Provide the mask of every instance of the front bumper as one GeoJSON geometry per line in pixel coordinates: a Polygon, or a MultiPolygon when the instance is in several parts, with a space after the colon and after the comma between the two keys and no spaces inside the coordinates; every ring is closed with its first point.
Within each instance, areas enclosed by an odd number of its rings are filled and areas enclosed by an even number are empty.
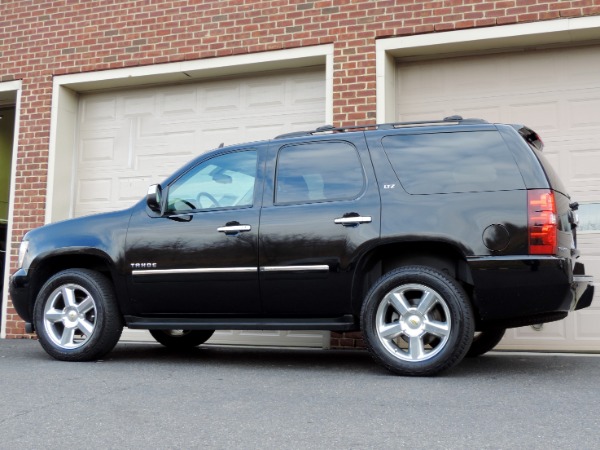
{"type": "Polygon", "coordinates": [[[9,290],[11,297],[13,306],[20,317],[27,323],[32,323],[33,319],[33,312],[34,300],[32,297],[30,281],[28,272],[22,269],[18,269],[9,279],[9,290]]]}
{"type": "Polygon", "coordinates": [[[571,260],[564,258],[537,256],[524,256],[520,257],[475,257],[468,260],[474,285],[474,305],[478,313],[479,322],[501,322],[510,327],[544,322],[562,318],[569,312],[590,306],[594,294],[593,277],[585,274],[585,269],[582,263],[577,263],[573,266],[571,260]]]}

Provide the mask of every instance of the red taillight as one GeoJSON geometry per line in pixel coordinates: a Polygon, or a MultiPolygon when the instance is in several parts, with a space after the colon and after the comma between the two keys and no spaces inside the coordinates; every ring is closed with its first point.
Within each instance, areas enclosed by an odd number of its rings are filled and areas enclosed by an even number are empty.
{"type": "Polygon", "coordinates": [[[557,221],[556,206],[554,194],[551,190],[542,189],[528,190],[528,224],[529,246],[529,254],[557,254],[557,221]]]}

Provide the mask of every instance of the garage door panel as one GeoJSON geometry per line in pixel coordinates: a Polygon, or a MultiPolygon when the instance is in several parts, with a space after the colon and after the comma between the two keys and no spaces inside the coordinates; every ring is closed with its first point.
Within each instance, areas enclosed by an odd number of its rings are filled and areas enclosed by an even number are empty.
{"type": "Polygon", "coordinates": [[[572,175],[572,181],[586,182],[589,186],[589,182],[598,182],[600,179],[600,153],[597,148],[590,148],[579,151],[573,151],[571,154],[571,161],[573,170],[572,175]]]}
{"type": "MultiPolygon", "coordinates": [[[[189,159],[194,155],[198,153],[198,132],[185,132],[183,133],[171,133],[154,137],[148,136],[139,136],[132,140],[131,144],[133,159],[136,164],[142,159],[165,160],[164,155],[168,154],[173,158],[178,160],[189,159]]],[[[133,169],[138,170],[137,164],[133,169]]]]}
{"type": "MultiPolygon", "coordinates": [[[[491,122],[524,123],[539,132],[545,144],[545,155],[562,179],[574,200],[583,203],[600,203],[600,84],[600,46],[593,46],[538,50],[482,55],[415,62],[399,62],[397,68],[397,99],[396,108],[398,120],[421,120],[438,119],[451,114],[460,114],[466,117],[480,117],[491,122]]],[[[531,327],[509,330],[501,346],[508,349],[582,350],[600,350],[600,291],[589,308],[572,314],[564,321],[546,324],[538,331],[531,327]]],[[[587,271],[600,281],[600,233],[580,233],[578,245],[582,252],[587,271]]]]}
{"type": "MultiPolygon", "coordinates": [[[[314,125],[314,120],[312,120],[309,114],[305,113],[306,114],[300,114],[296,117],[288,117],[289,122],[289,126],[291,131],[297,131],[310,130],[314,125]]],[[[324,120],[319,126],[325,125],[324,120]]],[[[282,130],[280,128],[278,132],[282,130]]]]}
{"type": "Polygon", "coordinates": [[[306,77],[300,76],[287,81],[289,84],[288,92],[290,96],[290,103],[300,111],[311,111],[315,102],[323,101],[323,85],[321,81],[317,80],[313,77],[306,77]]]}
{"type": "Polygon", "coordinates": [[[476,60],[457,61],[453,64],[449,64],[449,69],[446,78],[450,83],[450,87],[455,86],[460,90],[467,90],[471,89],[483,92],[487,91],[488,95],[493,95],[497,92],[503,90],[504,84],[508,81],[506,71],[505,62],[501,59],[487,59],[481,64],[476,60]],[[469,74],[468,78],[463,76],[452,78],[455,74],[459,73],[463,74],[465,70],[469,74]],[[498,79],[494,85],[490,85],[489,81],[492,77],[498,79]],[[498,74],[504,75],[498,78],[498,74]],[[462,65],[466,62],[466,66],[462,65]]]}
{"type": "Polygon", "coordinates": [[[570,119],[569,123],[569,127],[577,130],[586,129],[593,129],[600,126],[600,116],[598,113],[600,110],[600,92],[593,92],[587,93],[593,97],[588,99],[582,98],[574,99],[568,102],[569,114],[570,119]]]}
{"type": "Polygon", "coordinates": [[[146,138],[153,139],[160,138],[166,141],[173,137],[182,136],[193,136],[198,129],[199,124],[189,120],[167,120],[157,117],[152,116],[146,117],[137,118],[136,123],[136,139],[142,139],[146,138]]]}
{"type": "Polygon", "coordinates": [[[578,320],[575,324],[575,339],[589,341],[597,343],[600,342],[600,338],[598,335],[598,325],[600,322],[600,308],[595,309],[597,310],[588,311],[583,314],[579,315],[578,320]]]}
{"type": "Polygon", "coordinates": [[[135,158],[135,163],[133,169],[133,173],[127,174],[122,174],[123,177],[134,175],[136,171],[143,171],[144,174],[153,175],[159,171],[164,172],[163,165],[167,165],[179,167],[178,161],[186,158],[191,159],[193,156],[194,145],[185,140],[177,140],[180,145],[158,144],[145,147],[143,151],[138,152],[135,158]],[[167,152],[171,152],[174,161],[164,161],[164,156],[167,152]]]}
{"type": "Polygon", "coordinates": [[[401,122],[404,121],[412,121],[431,120],[433,116],[437,119],[440,118],[440,119],[449,115],[444,109],[440,108],[436,108],[431,104],[426,108],[421,108],[416,106],[412,109],[410,114],[399,114],[398,118],[397,120],[401,122]]]}
{"type": "Polygon", "coordinates": [[[107,137],[105,138],[87,139],[82,141],[80,157],[80,161],[84,163],[97,163],[103,161],[112,161],[115,157],[114,145],[115,138],[111,137],[107,137]]]}
{"type": "Polygon", "coordinates": [[[465,101],[459,105],[455,104],[451,99],[439,99],[429,100],[423,105],[422,100],[415,102],[403,101],[403,110],[398,112],[397,121],[433,120],[438,120],[449,116],[458,114],[466,118],[480,118],[484,117],[491,122],[498,122],[502,116],[506,115],[503,111],[504,108],[491,105],[492,101],[484,100],[465,101]]]}
{"type": "Polygon", "coordinates": [[[528,98],[527,102],[514,103],[509,105],[508,114],[509,118],[508,123],[521,123],[526,124],[540,133],[548,133],[559,129],[560,118],[559,115],[560,106],[557,101],[547,101],[542,95],[537,98],[528,98]]]}
{"type": "Polygon", "coordinates": [[[214,113],[221,114],[235,112],[240,113],[242,108],[240,101],[241,86],[237,85],[212,85],[210,89],[203,87],[199,89],[201,95],[199,95],[201,110],[205,113],[214,113]]]}
{"type": "Polygon", "coordinates": [[[562,81],[568,81],[568,84],[584,87],[592,87],[597,88],[598,86],[595,80],[600,72],[600,56],[597,46],[585,46],[580,47],[574,47],[565,51],[560,54],[559,67],[560,73],[564,75],[562,81]]]}
{"type": "Polygon", "coordinates": [[[136,117],[140,117],[146,115],[151,115],[156,108],[156,100],[155,96],[148,96],[141,94],[137,95],[127,95],[122,100],[123,105],[122,106],[121,114],[125,117],[131,116],[136,117]]]}
{"type": "Polygon", "coordinates": [[[80,105],[80,118],[82,123],[84,124],[91,121],[97,122],[103,120],[113,121],[116,117],[117,103],[117,98],[92,98],[80,105]]]}
{"type": "Polygon", "coordinates": [[[160,109],[160,114],[163,116],[168,117],[172,115],[190,114],[195,115],[197,111],[197,105],[196,90],[192,88],[181,88],[178,92],[170,93],[163,93],[159,95],[160,109]]]}
{"type": "Polygon", "coordinates": [[[271,82],[267,81],[249,83],[247,89],[247,98],[245,103],[247,108],[252,109],[258,108],[265,109],[281,109],[285,102],[286,88],[283,83],[272,84],[271,82]]]}
{"type": "Polygon", "coordinates": [[[512,334],[512,338],[517,341],[543,340],[548,341],[565,341],[567,338],[567,320],[554,322],[519,328],[513,330],[509,330],[508,335],[512,334]]]}
{"type": "Polygon", "coordinates": [[[481,105],[479,106],[467,106],[462,108],[458,111],[453,112],[453,114],[460,114],[466,118],[470,118],[489,117],[491,118],[496,117],[500,118],[502,114],[500,108],[491,108],[486,105],[481,105]]]}
{"type": "Polygon", "coordinates": [[[527,94],[531,92],[535,94],[544,91],[548,86],[552,86],[558,84],[564,85],[563,80],[566,75],[561,68],[563,61],[555,59],[549,58],[544,51],[537,52],[529,52],[505,54],[499,56],[503,60],[504,79],[509,82],[504,85],[504,90],[509,89],[514,92],[527,94]]]}
{"type": "Polygon", "coordinates": [[[433,99],[437,98],[445,93],[447,89],[444,77],[440,77],[429,69],[430,64],[426,63],[420,63],[404,65],[400,63],[397,71],[398,75],[397,88],[398,95],[402,97],[406,94],[417,91],[420,92],[427,92],[429,99],[433,99]]]}
{"type": "Polygon", "coordinates": [[[555,149],[560,148],[559,153],[552,153],[553,157],[556,161],[552,161],[553,166],[561,175],[562,180],[567,186],[571,195],[578,201],[582,202],[598,200],[599,197],[596,191],[600,190],[600,149],[597,143],[583,140],[557,141],[547,144],[555,149]]]}
{"type": "Polygon", "coordinates": [[[284,123],[280,123],[278,124],[255,124],[253,125],[249,124],[243,128],[245,128],[244,133],[248,138],[249,141],[253,141],[258,140],[265,136],[265,135],[269,135],[273,137],[281,133],[282,127],[285,127],[284,123]]]}
{"type": "Polygon", "coordinates": [[[89,207],[94,208],[93,205],[99,202],[110,202],[112,195],[112,179],[109,177],[102,179],[88,179],[79,181],[77,191],[77,201],[83,205],[90,205],[89,207]]]}
{"type": "Polygon", "coordinates": [[[140,200],[139,192],[147,190],[148,186],[154,181],[148,177],[131,177],[129,178],[119,178],[117,186],[117,197],[118,201],[122,201],[134,203],[140,200]]]}

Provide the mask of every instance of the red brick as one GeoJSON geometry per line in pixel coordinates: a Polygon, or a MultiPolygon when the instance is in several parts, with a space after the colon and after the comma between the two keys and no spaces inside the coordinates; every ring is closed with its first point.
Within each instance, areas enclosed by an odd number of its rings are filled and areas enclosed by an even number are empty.
{"type": "Polygon", "coordinates": [[[518,17],[516,16],[501,16],[503,17],[499,17],[496,19],[496,23],[499,25],[503,25],[507,24],[516,23],[518,22],[518,17]]]}

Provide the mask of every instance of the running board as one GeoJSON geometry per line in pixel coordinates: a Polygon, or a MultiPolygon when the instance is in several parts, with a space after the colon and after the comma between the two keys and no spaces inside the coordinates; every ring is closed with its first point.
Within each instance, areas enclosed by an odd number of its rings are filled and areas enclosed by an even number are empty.
{"type": "Polygon", "coordinates": [[[224,318],[152,318],[132,316],[124,316],[127,327],[133,329],[174,329],[197,330],[318,330],[343,331],[358,330],[359,326],[352,315],[346,315],[341,317],[333,318],[239,318],[232,319],[224,318]]]}

